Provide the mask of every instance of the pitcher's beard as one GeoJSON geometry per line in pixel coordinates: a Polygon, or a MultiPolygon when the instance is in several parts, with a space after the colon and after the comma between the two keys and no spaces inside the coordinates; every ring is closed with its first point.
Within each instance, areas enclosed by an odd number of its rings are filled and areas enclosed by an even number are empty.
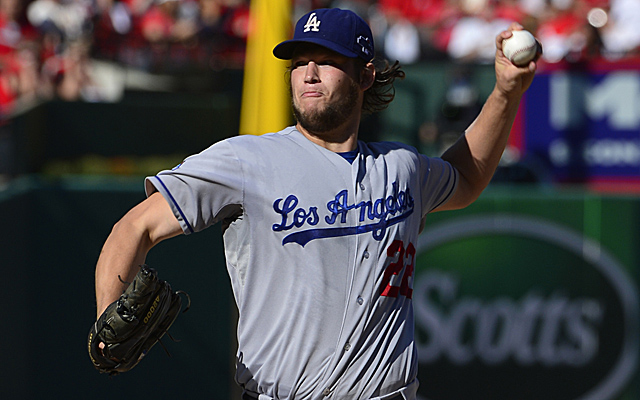
{"type": "Polygon", "coordinates": [[[301,111],[294,100],[292,103],[294,116],[300,125],[310,132],[315,133],[324,133],[332,131],[343,125],[352,115],[358,103],[359,86],[356,82],[351,81],[348,94],[332,104],[327,105],[325,108],[308,111],[301,111]]]}

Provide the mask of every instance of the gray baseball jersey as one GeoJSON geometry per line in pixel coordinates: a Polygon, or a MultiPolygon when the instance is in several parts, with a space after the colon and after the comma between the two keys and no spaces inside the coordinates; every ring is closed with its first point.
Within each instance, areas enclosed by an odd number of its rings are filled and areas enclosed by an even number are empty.
{"type": "Polygon", "coordinates": [[[292,126],[280,132],[256,136],[238,136],[219,142],[200,153],[189,157],[178,167],[146,179],[147,195],[159,190],[166,199],[186,234],[197,232],[217,222],[222,222],[226,263],[239,313],[236,381],[249,392],[261,395],[260,399],[383,399],[399,395],[414,400],[418,386],[412,302],[412,284],[415,247],[422,220],[427,213],[448,200],[456,188],[457,174],[451,165],[441,160],[420,155],[414,148],[396,143],[358,143],[358,155],[351,165],[342,156],[311,142],[292,126]]]}

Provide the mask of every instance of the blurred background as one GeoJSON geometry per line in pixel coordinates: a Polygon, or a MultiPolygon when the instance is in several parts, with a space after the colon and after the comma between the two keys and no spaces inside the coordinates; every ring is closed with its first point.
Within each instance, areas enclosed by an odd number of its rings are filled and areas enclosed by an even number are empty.
{"type": "MultiPolygon", "coordinates": [[[[294,0],[287,3],[287,25],[315,7],[350,8],[371,23],[378,59],[400,60],[408,76],[396,84],[396,99],[386,111],[362,120],[361,139],[403,141],[434,157],[460,136],[479,111],[495,82],[492,62],[495,35],[516,20],[543,42],[544,53],[535,81],[523,99],[504,157],[491,185],[474,205],[460,212],[431,214],[419,245],[413,288],[420,361],[421,400],[491,399],[640,400],[638,283],[640,263],[640,0],[294,0]]],[[[178,164],[187,156],[239,132],[246,82],[247,51],[257,19],[250,0],[0,0],[0,267],[2,272],[1,353],[2,399],[80,398],[180,398],[239,399],[233,379],[236,312],[225,267],[219,226],[190,237],[179,237],[155,247],[148,259],[174,287],[191,293],[192,307],[170,330],[179,343],[164,339],[170,357],[159,346],[132,372],[111,378],[94,371],[86,352],[86,334],[95,317],[93,272],[100,249],[113,224],[144,197],[143,178],[178,164]]],[[[282,0],[259,0],[269,8],[282,7],[282,0]]],[[[284,84],[284,67],[272,82],[284,84]]],[[[281,24],[278,20],[267,20],[262,26],[281,24]]]]}

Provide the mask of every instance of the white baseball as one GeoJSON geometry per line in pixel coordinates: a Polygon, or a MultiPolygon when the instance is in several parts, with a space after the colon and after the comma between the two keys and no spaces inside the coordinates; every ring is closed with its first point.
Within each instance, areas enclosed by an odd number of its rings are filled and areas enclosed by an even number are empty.
{"type": "Polygon", "coordinates": [[[532,34],[525,30],[516,30],[512,32],[512,36],[502,41],[502,48],[503,54],[514,64],[518,66],[526,66],[536,55],[538,48],[536,40],[532,34]]]}

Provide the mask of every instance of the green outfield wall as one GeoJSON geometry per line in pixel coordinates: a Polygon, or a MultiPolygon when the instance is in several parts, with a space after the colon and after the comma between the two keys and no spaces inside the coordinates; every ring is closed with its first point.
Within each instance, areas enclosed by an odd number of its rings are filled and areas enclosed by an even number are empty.
{"type": "Polygon", "coordinates": [[[574,191],[554,191],[492,187],[472,206],[462,211],[430,215],[417,247],[416,272],[413,295],[420,362],[421,395],[431,400],[482,399],[632,400],[640,397],[638,385],[639,325],[638,289],[640,202],[636,197],[613,197],[574,191]]]}
{"type": "Polygon", "coordinates": [[[94,269],[102,245],[114,223],[131,207],[144,198],[142,179],[87,178],[47,181],[36,178],[24,178],[16,181],[0,193],[0,267],[3,275],[0,291],[4,306],[0,308],[2,335],[0,351],[5,361],[0,369],[1,382],[0,397],[4,399],[130,399],[222,399],[233,398],[231,367],[236,346],[234,340],[234,306],[223,257],[220,229],[215,227],[192,237],[181,237],[159,244],[147,258],[148,264],[158,269],[161,278],[169,281],[173,288],[188,291],[192,302],[191,310],[179,316],[169,332],[180,343],[174,343],[166,336],[162,339],[171,357],[158,344],[138,367],[127,373],[112,377],[97,372],[90,362],[86,348],[87,334],[95,318],[94,269]]]}

